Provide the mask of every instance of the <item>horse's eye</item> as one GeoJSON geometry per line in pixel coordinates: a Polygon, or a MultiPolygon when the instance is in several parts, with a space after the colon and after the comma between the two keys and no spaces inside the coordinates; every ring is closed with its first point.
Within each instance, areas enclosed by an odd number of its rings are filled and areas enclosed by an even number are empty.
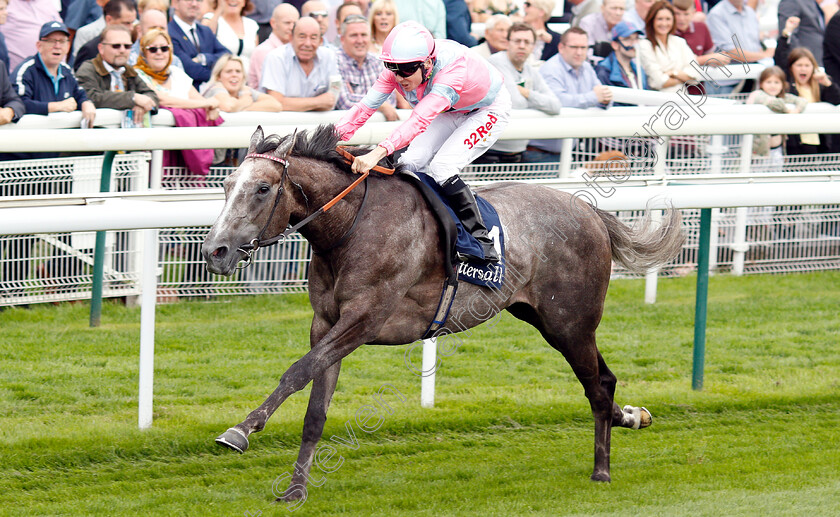
{"type": "Polygon", "coordinates": [[[261,185],[258,190],[258,193],[261,194],[268,194],[270,191],[270,187],[267,185],[261,185]]]}

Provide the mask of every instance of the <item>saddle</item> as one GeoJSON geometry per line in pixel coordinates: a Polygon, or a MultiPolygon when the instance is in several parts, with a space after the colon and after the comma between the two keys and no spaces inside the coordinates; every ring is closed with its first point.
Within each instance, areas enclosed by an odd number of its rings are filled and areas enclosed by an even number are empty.
{"type": "MultiPolygon", "coordinates": [[[[497,232],[501,259],[498,263],[472,263],[461,260],[468,254],[475,254],[475,249],[481,247],[473,236],[465,229],[448,203],[440,186],[429,176],[421,172],[403,170],[399,176],[419,190],[439,224],[441,242],[446,259],[444,263],[445,281],[438,307],[432,322],[424,334],[423,339],[434,336],[435,332],[445,323],[457,290],[459,280],[490,288],[500,289],[503,283],[505,267],[504,252],[504,233],[497,213],[490,203],[478,196],[475,196],[483,217],[487,223],[488,228],[498,228],[497,232]]],[[[384,161],[385,167],[378,165],[374,170],[393,175],[393,161],[388,156],[384,161]]],[[[354,156],[339,145],[337,149],[349,163],[353,162],[354,156]]]]}
{"type": "MultiPolygon", "coordinates": [[[[449,259],[447,266],[451,265],[456,269],[459,279],[477,285],[494,288],[501,288],[504,270],[504,259],[497,263],[471,262],[466,257],[480,255],[480,244],[464,227],[448,203],[447,198],[440,186],[429,176],[421,172],[404,172],[401,177],[409,180],[423,195],[440,224],[446,255],[449,259]]],[[[490,203],[479,196],[475,196],[484,221],[493,234],[498,236],[500,256],[504,254],[504,236],[498,215],[490,203]]]]}

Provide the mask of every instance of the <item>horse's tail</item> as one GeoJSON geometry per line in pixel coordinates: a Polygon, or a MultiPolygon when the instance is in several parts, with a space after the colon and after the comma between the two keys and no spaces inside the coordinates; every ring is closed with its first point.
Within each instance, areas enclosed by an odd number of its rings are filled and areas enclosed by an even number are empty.
{"type": "Polygon", "coordinates": [[[610,240],[612,256],[614,260],[632,272],[643,274],[652,267],[662,264],[675,257],[680,251],[685,241],[685,237],[681,229],[681,223],[682,219],[680,211],[672,208],[665,211],[662,223],[658,228],[651,228],[650,210],[637,227],[631,228],[622,223],[613,215],[596,208],[597,213],[606,226],[610,240]]]}

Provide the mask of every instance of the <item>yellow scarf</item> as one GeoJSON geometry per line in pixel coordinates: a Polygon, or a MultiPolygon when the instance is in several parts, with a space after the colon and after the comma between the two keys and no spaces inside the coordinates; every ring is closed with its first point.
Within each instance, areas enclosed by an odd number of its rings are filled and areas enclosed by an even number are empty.
{"type": "Polygon", "coordinates": [[[138,57],[137,63],[134,66],[134,68],[142,71],[153,79],[157,83],[161,85],[166,82],[170,74],[170,67],[172,60],[172,54],[170,53],[168,62],[166,66],[162,71],[156,72],[151,69],[145,59],[142,53],[138,57]]]}

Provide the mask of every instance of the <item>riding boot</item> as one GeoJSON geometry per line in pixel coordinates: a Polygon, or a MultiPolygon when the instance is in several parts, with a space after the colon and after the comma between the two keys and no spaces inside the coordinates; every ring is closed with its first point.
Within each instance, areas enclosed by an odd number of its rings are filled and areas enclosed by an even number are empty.
{"type": "Polygon", "coordinates": [[[441,186],[452,208],[466,229],[480,244],[484,253],[484,258],[468,256],[473,259],[486,262],[498,262],[500,259],[495,247],[493,240],[489,237],[487,229],[483,221],[474,196],[470,188],[460,177],[456,175],[446,180],[441,186]]]}

